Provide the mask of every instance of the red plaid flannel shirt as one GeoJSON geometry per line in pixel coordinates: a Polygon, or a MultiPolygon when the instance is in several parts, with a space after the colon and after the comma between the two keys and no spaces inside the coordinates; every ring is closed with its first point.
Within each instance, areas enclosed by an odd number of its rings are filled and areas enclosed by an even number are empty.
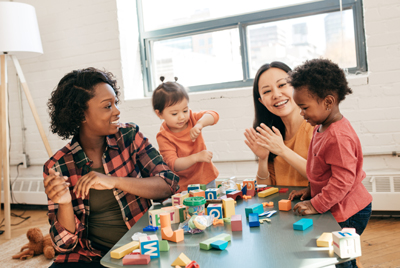
{"type": "MultiPolygon", "coordinates": [[[[57,220],[58,204],[48,200],[48,214],[50,225],[50,235],[56,249],[60,253],[54,262],[88,262],[96,258],[102,257],[100,251],[93,248],[88,238],[87,226],[90,209],[88,196],[84,199],[75,197],[73,189],[80,177],[90,172],[92,163],[86,155],[75,136],[68,145],[60,150],[45,163],[43,177],[48,176],[51,167],[63,176],[67,176],[70,190],[75,217],[75,233],[69,233],[57,220]]],[[[106,137],[107,148],[103,155],[103,165],[105,173],[111,176],[144,178],[155,176],[161,176],[170,187],[173,194],[179,189],[179,177],[172,172],[163,160],[159,153],[139,131],[139,127],[132,123],[127,123],[124,127],[120,128],[117,134],[106,137]]],[[[151,201],[114,188],[113,191],[116,199],[120,206],[123,218],[129,230],[151,206],[151,201]]]]}

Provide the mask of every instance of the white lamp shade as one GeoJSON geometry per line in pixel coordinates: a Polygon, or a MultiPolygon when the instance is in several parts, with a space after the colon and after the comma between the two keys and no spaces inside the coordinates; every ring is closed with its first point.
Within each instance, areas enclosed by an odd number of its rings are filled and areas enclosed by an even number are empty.
{"type": "Polygon", "coordinates": [[[9,54],[15,55],[19,58],[24,58],[36,55],[39,53],[42,54],[43,50],[37,20],[35,9],[33,6],[24,3],[8,2],[0,2],[0,54],[6,52],[9,54]]]}

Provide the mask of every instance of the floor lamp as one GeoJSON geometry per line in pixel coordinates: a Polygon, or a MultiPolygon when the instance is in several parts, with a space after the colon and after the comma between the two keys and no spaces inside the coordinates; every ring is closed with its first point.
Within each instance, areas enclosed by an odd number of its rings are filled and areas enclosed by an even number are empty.
{"type": "Polygon", "coordinates": [[[0,178],[3,171],[4,207],[5,229],[5,235],[6,239],[11,239],[10,192],[10,185],[9,170],[10,166],[9,159],[9,137],[8,118],[7,75],[7,59],[11,58],[19,78],[29,104],[37,126],[49,156],[53,155],[41,123],[20,65],[18,59],[37,55],[43,53],[40,35],[36,15],[35,8],[28,4],[13,2],[3,2],[0,2],[0,71],[1,80],[0,89],[0,110],[1,122],[0,135],[1,139],[0,148],[0,154],[1,158],[0,165],[0,178]]]}

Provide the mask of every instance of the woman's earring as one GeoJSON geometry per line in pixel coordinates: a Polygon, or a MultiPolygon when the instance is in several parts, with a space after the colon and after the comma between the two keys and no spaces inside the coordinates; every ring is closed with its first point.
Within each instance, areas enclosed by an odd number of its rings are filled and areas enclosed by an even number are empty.
{"type": "Polygon", "coordinates": [[[330,111],[332,109],[326,108],[327,111],[330,111]]]}

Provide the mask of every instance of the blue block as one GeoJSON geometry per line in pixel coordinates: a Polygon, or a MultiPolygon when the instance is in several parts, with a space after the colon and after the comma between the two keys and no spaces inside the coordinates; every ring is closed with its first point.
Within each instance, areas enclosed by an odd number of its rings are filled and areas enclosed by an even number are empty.
{"type": "Polygon", "coordinates": [[[246,217],[249,217],[250,212],[251,213],[255,213],[260,214],[264,212],[264,209],[262,204],[254,204],[246,208],[245,209],[246,217]]]}
{"type": "Polygon", "coordinates": [[[218,188],[211,188],[206,190],[205,191],[205,195],[206,199],[218,199],[219,195],[220,197],[220,192],[218,188]]]}
{"type": "Polygon", "coordinates": [[[250,213],[249,216],[249,226],[252,227],[256,227],[260,226],[259,217],[257,213],[250,213]]]}
{"type": "Polygon", "coordinates": [[[143,228],[143,230],[144,232],[149,231],[157,231],[158,229],[158,227],[156,226],[152,226],[150,225],[143,228]]]}
{"type": "Polygon", "coordinates": [[[313,220],[311,219],[304,218],[300,220],[295,223],[293,223],[293,229],[295,230],[299,230],[303,231],[312,226],[313,224],[313,220]]]}
{"type": "Polygon", "coordinates": [[[247,191],[247,185],[244,185],[241,190],[243,195],[246,195],[247,191]]]}
{"type": "Polygon", "coordinates": [[[233,189],[228,189],[227,191],[226,189],[226,194],[228,194],[237,190],[233,189]]]}
{"type": "Polygon", "coordinates": [[[215,248],[221,250],[225,250],[228,244],[228,241],[218,240],[210,244],[212,248],[215,248]]]}

